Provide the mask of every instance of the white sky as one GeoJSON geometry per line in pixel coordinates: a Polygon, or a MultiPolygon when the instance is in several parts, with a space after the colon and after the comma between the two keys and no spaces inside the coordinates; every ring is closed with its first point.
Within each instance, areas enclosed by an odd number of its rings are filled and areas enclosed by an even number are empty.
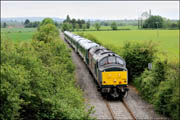
{"type": "Polygon", "coordinates": [[[133,1],[135,2],[129,1],[85,1],[87,2],[79,1],[73,1],[75,2],[69,1],[20,1],[1,1],[1,16],[2,18],[9,17],[54,17],[65,18],[67,14],[69,14],[71,18],[92,19],[137,19],[139,15],[140,16],[142,12],[151,10],[152,14],[155,15],[159,15],[167,18],[174,19],[179,19],[179,1],[133,1]]]}

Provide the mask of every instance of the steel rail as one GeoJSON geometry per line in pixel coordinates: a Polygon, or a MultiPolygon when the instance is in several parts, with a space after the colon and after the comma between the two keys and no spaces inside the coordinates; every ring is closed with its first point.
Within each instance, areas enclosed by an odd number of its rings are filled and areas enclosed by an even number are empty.
{"type": "Polygon", "coordinates": [[[128,106],[124,101],[123,99],[122,102],[125,107],[130,114],[133,119],[134,120],[136,120],[136,118],[133,114],[129,107],[128,106]]]}
{"type": "Polygon", "coordinates": [[[115,120],[115,118],[114,114],[107,101],[105,99],[104,101],[111,115],[112,119],[113,120],[115,120]]]}

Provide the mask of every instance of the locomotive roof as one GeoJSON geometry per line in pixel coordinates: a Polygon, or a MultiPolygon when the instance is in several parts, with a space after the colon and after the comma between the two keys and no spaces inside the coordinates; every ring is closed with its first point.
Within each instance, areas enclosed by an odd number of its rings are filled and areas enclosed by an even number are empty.
{"type": "Polygon", "coordinates": [[[100,47],[95,47],[90,50],[90,52],[93,56],[94,59],[98,61],[99,61],[104,58],[108,56],[115,56],[119,57],[124,61],[120,56],[111,51],[107,49],[102,46],[98,46],[100,47]]]}

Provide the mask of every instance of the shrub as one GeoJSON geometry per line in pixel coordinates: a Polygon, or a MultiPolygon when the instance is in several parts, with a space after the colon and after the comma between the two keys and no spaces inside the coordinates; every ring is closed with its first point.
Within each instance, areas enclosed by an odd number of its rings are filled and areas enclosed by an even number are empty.
{"type": "Polygon", "coordinates": [[[140,75],[148,66],[148,63],[152,63],[155,57],[156,50],[155,48],[155,44],[150,41],[148,42],[140,43],[126,42],[123,47],[122,50],[123,50],[122,53],[122,57],[125,59],[128,71],[129,79],[129,81],[131,81],[136,77],[140,75]]]}
{"type": "Polygon", "coordinates": [[[43,26],[49,24],[55,25],[55,22],[50,18],[47,18],[43,19],[43,20],[40,24],[40,26],[43,26]]]}
{"type": "Polygon", "coordinates": [[[168,65],[166,61],[165,62],[159,61],[157,61],[153,63],[154,65],[152,66],[154,66],[152,70],[145,70],[141,75],[141,76],[136,78],[135,81],[134,80],[136,86],[140,92],[142,97],[149,102],[155,105],[155,110],[162,114],[172,117],[174,119],[179,119],[179,107],[180,103],[179,98],[179,86],[178,88],[179,82],[178,73],[178,69],[175,69],[168,65]]]}
{"type": "Polygon", "coordinates": [[[51,24],[48,24],[41,26],[38,30],[33,37],[34,39],[40,41],[44,41],[46,43],[54,40],[58,38],[59,36],[59,31],[55,25],[51,24]]]}
{"type": "Polygon", "coordinates": [[[0,119],[88,119],[90,113],[85,112],[84,100],[80,89],[75,87],[74,70],[74,66],[72,62],[70,54],[70,50],[58,39],[51,42],[45,43],[42,41],[33,40],[31,43],[23,43],[17,44],[2,40],[2,44],[1,51],[2,56],[1,61],[1,84],[0,99],[2,104],[0,111],[0,119]]]}
{"type": "Polygon", "coordinates": [[[180,103],[179,94],[179,83],[178,70],[172,68],[168,66],[168,68],[165,72],[165,77],[164,81],[161,82],[158,88],[158,90],[155,94],[154,101],[154,103],[156,110],[162,114],[172,117],[174,119],[180,119],[179,114],[179,107],[180,103]]]}

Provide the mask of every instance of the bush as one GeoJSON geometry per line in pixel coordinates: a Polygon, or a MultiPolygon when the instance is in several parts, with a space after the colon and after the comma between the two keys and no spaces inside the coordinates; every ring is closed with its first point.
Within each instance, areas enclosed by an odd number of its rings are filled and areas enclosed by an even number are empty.
{"type": "Polygon", "coordinates": [[[179,107],[180,103],[179,98],[179,86],[178,88],[179,81],[178,74],[178,70],[171,67],[166,63],[168,62],[156,61],[153,66],[154,66],[152,70],[145,70],[140,77],[136,78],[134,82],[135,82],[136,87],[138,88],[140,92],[142,97],[149,102],[155,105],[155,110],[162,114],[172,117],[174,119],[179,119],[179,107]]]}
{"type": "Polygon", "coordinates": [[[44,41],[46,43],[54,40],[58,38],[59,36],[59,31],[55,25],[51,24],[48,24],[41,26],[38,30],[33,37],[34,39],[40,41],[44,41]]]}
{"type": "Polygon", "coordinates": [[[122,53],[122,57],[125,59],[127,68],[128,69],[129,81],[131,81],[136,77],[140,75],[148,66],[148,63],[152,63],[155,58],[156,49],[155,48],[155,44],[150,41],[149,42],[139,43],[126,42],[123,47],[122,50],[123,50],[122,53]]]}
{"type": "Polygon", "coordinates": [[[43,19],[43,20],[40,24],[40,26],[43,26],[49,24],[55,25],[55,22],[50,18],[47,18],[43,19]]]}
{"type": "Polygon", "coordinates": [[[152,65],[154,66],[152,70],[147,70],[147,69],[140,75],[142,76],[137,77],[134,81],[135,84],[139,90],[143,98],[147,100],[148,102],[152,103],[154,102],[153,99],[154,94],[157,92],[159,84],[160,84],[162,80],[163,82],[165,79],[166,63],[164,62],[157,61],[152,65]]]}
{"type": "Polygon", "coordinates": [[[81,90],[75,86],[74,71],[75,69],[70,56],[70,51],[59,39],[47,43],[40,41],[34,40],[30,43],[23,43],[17,44],[2,40],[2,44],[1,51],[2,56],[0,66],[1,64],[1,85],[0,98],[1,102],[0,119],[57,119],[88,119],[90,113],[85,113],[85,108],[84,101],[81,90]]]}

